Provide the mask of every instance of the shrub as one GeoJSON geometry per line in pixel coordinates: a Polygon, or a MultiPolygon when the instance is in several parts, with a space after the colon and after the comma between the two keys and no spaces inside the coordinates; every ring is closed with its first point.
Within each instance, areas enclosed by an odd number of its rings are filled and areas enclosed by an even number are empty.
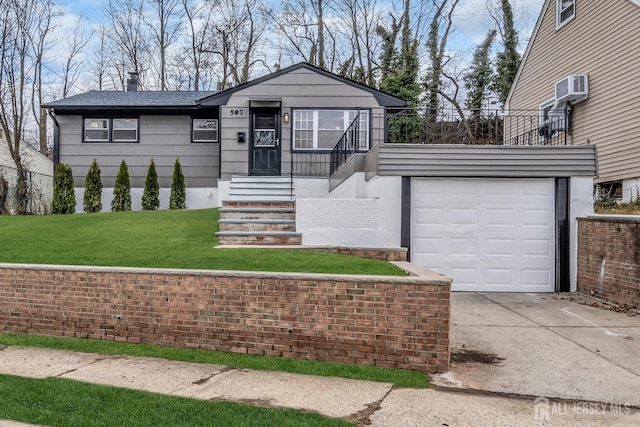
{"type": "Polygon", "coordinates": [[[130,180],[127,166],[124,159],[121,164],[116,178],[111,206],[112,211],[127,211],[131,210],[130,180]]]}
{"type": "Polygon", "coordinates": [[[101,180],[101,172],[96,160],[95,158],[89,169],[85,178],[85,188],[83,198],[84,211],[87,213],[91,213],[100,212],[102,209],[102,203],[101,199],[103,186],[101,180]]]}
{"type": "Polygon", "coordinates": [[[158,177],[156,171],[155,165],[153,159],[152,159],[148,169],[142,199],[142,210],[157,210],[160,204],[159,199],[159,188],[158,177]]]}
{"type": "Polygon", "coordinates": [[[179,159],[176,159],[173,172],[173,177],[171,187],[169,209],[186,209],[186,189],[184,176],[182,173],[180,164],[179,159]]]}
{"type": "Polygon", "coordinates": [[[58,163],[54,176],[54,183],[52,209],[52,214],[70,214],[75,213],[75,208],[76,202],[74,188],[74,182],[72,169],[63,163],[58,163]]]}

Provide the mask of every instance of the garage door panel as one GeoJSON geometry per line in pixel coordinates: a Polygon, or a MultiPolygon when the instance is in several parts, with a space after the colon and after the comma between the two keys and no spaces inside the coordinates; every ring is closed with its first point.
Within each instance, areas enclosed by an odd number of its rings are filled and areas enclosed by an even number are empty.
{"type": "Polygon", "coordinates": [[[554,291],[555,247],[555,217],[554,184],[552,179],[441,179],[414,178],[412,185],[412,239],[411,256],[412,262],[453,277],[453,290],[473,291],[530,292],[554,291]]]}

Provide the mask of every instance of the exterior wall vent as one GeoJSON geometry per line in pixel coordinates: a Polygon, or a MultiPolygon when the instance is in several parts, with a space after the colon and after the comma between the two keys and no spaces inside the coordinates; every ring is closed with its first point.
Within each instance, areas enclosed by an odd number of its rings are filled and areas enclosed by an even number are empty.
{"type": "Polygon", "coordinates": [[[574,104],[587,98],[589,90],[588,89],[588,75],[569,75],[555,83],[555,97],[556,101],[570,101],[574,104]]]}

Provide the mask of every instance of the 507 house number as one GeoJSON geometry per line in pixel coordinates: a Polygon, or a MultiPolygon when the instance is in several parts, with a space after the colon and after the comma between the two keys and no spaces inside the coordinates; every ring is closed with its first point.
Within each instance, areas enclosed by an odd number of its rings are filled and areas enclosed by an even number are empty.
{"type": "Polygon", "coordinates": [[[228,114],[233,117],[239,117],[244,116],[244,109],[230,109],[229,111],[228,109],[228,114]]]}

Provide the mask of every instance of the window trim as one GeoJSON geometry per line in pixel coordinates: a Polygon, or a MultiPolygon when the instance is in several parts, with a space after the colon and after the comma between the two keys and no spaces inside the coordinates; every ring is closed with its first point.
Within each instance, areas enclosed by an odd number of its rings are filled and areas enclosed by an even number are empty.
{"type": "Polygon", "coordinates": [[[111,119],[107,117],[83,117],[82,120],[83,126],[82,133],[82,137],[83,143],[106,143],[110,142],[111,132],[111,119]],[[91,120],[102,120],[106,121],[107,125],[107,139],[87,139],[87,121],[91,120]]]}
{"type": "MultiPolygon", "coordinates": [[[[367,152],[371,147],[371,108],[359,108],[317,107],[307,107],[305,108],[292,108],[291,111],[291,151],[299,153],[330,153],[334,148],[318,148],[318,126],[319,122],[317,113],[321,111],[330,111],[353,112],[359,113],[363,111],[367,113],[366,139],[367,145],[366,149],[358,147],[358,152],[367,152]],[[310,111],[314,113],[313,124],[313,129],[311,129],[313,135],[312,143],[314,147],[310,148],[296,148],[296,120],[295,115],[297,111],[310,111]]],[[[350,125],[351,121],[347,119],[347,123],[344,130],[350,125]]]]}
{"type": "Polygon", "coordinates": [[[549,122],[547,122],[544,116],[544,110],[553,108],[556,101],[554,96],[539,103],[538,112],[539,113],[538,130],[537,134],[538,136],[538,142],[545,142],[545,136],[541,131],[544,126],[549,126],[549,122]]]}
{"type": "Polygon", "coordinates": [[[220,140],[220,120],[216,117],[195,117],[191,116],[191,143],[205,144],[208,143],[218,143],[220,140]],[[194,120],[211,120],[215,121],[216,125],[216,140],[201,140],[195,138],[195,132],[196,130],[194,124],[194,120]]]}
{"type": "Polygon", "coordinates": [[[82,143],[113,143],[117,144],[136,143],[140,143],[140,118],[135,116],[112,116],[108,117],[104,116],[82,116],[82,143]],[[136,139],[114,139],[114,120],[123,120],[121,119],[130,120],[135,120],[136,124],[136,139]],[[86,139],[86,133],[87,129],[86,124],[88,120],[105,120],[107,123],[107,139],[102,139],[98,140],[94,139],[86,139]]]}
{"type": "Polygon", "coordinates": [[[111,142],[116,143],[139,143],[139,129],[140,127],[139,118],[133,117],[119,117],[115,118],[111,117],[111,142]],[[135,131],[136,133],[135,139],[115,139],[115,120],[134,120],[136,125],[135,131]]]}
{"type": "MultiPolygon", "coordinates": [[[[570,22],[575,18],[576,14],[576,0],[572,0],[572,5],[569,7],[573,7],[573,13],[568,17],[565,20],[561,21],[561,16],[563,11],[562,4],[563,0],[556,0],[555,5],[556,3],[556,30],[558,30],[570,22]]],[[[565,11],[568,7],[564,9],[565,11]]]]}

